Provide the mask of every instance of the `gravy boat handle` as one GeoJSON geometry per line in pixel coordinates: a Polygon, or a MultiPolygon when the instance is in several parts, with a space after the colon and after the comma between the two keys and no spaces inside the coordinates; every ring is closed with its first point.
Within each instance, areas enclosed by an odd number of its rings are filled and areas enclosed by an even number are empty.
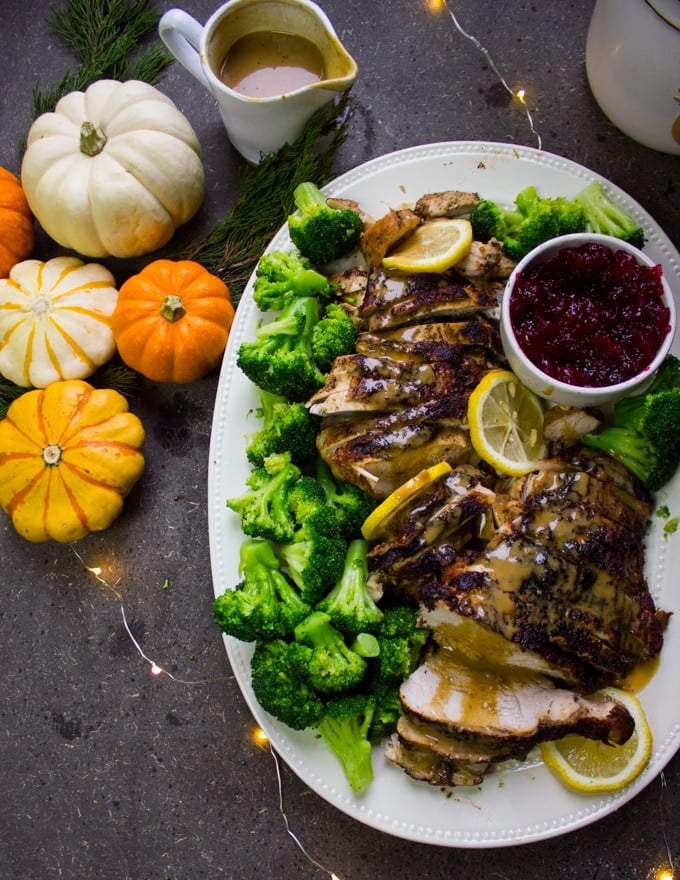
{"type": "Polygon", "coordinates": [[[200,62],[200,45],[204,27],[190,15],[183,10],[174,8],[169,10],[163,14],[159,21],[158,28],[160,38],[171,53],[182,65],[191,74],[210,92],[210,88],[200,62]]]}

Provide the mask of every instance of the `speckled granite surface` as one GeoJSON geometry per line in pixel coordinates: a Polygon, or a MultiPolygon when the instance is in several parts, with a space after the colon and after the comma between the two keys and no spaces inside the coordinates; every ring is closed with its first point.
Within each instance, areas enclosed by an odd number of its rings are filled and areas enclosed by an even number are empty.
{"type": "MultiPolygon", "coordinates": [[[[118,599],[94,580],[69,546],[25,544],[3,515],[0,524],[2,602],[0,606],[0,879],[5,880],[254,880],[259,877],[320,877],[325,873],[303,854],[285,830],[272,756],[252,743],[253,722],[233,677],[211,613],[212,593],[206,501],[208,454],[216,373],[190,387],[145,385],[133,405],[147,427],[147,471],[110,530],[87,538],[75,547],[87,565],[98,565],[122,596],[130,630],[147,654],[178,678],[204,681],[192,686],[151,674],[125,629],[118,599]]],[[[456,31],[447,13],[432,14],[423,0],[321,0],[361,70],[354,92],[359,103],[349,138],[337,158],[337,173],[396,148],[445,140],[489,140],[537,146],[536,137],[479,51],[456,31]]],[[[562,880],[648,880],[670,855],[679,860],[680,764],[677,757],[638,798],[601,822],[566,836],[518,847],[486,850],[453,849],[408,842],[374,830],[335,810],[282,766],[285,807],[291,827],[312,857],[344,880],[391,880],[404,877],[504,880],[553,877],[562,880]]],[[[645,149],[617,132],[600,113],[587,88],[582,57],[592,0],[560,4],[509,0],[502,4],[452,0],[451,7],[466,30],[480,38],[508,83],[527,88],[534,125],[544,148],[588,166],[625,189],[653,215],[678,247],[680,243],[680,160],[645,149]]],[[[18,172],[18,144],[30,124],[32,86],[54,83],[73,62],[48,26],[49,3],[2,0],[0,39],[0,164],[18,172]]],[[[212,99],[176,64],[160,83],[195,126],[203,146],[208,183],[205,205],[185,233],[190,238],[210,228],[234,201],[239,160],[225,140],[212,99]]],[[[187,0],[185,8],[203,22],[214,7],[208,0],[187,0]]],[[[49,256],[53,249],[41,237],[36,256],[49,256]]]]}

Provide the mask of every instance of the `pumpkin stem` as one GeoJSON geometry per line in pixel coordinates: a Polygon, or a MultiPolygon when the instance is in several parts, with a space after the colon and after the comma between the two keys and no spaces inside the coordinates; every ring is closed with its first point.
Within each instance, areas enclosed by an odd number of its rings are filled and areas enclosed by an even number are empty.
{"type": "Polygon", "coordinates": [[[88,156],[93,157],[99,154],[103,149],[107,141],[105,134],[92,123],[88,121],[84,121],[81,126],[80,135],[80,151],[88,156]]]}
{"type": "Polygon", "coordinates": [[[51,466],[57,465],[61,457],[62,451],[61,447],[56,444],[50,444],[43,449],[43,459],[46,465],[51,466]]]}
{"type": "Polygon", "coordinates": [[[180,319],[186,314],[186,310],[183,304],[181,297],[173,294],[166,295],[161,303],[160,312],[161,316],[172,323],[180,319]]]}

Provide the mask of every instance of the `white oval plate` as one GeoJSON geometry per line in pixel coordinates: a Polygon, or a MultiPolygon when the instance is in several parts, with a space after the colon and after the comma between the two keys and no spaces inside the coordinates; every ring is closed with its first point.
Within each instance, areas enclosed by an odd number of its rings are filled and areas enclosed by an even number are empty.
{"type": "MultiPolygon", "coordinates": [[[[404,839],[450,847],[487,848],[514,845],[553,837],[597,821],[634,797],[661,771],[680,746],[680,702],[668,696],[676,692],[680,653],[678,597],[674,594],[672,572],[680,570],[680,534],[664,539],[661,520],[656,516],[648,542],[648,576],[650,588],[658,606],[677,613],[671,620],[657,673],[640,695],[654,735],[654,752],[649,766],[632,785],[614,794],[586,796],[567,791],[537,759],[489,774],[480,787],[444,790],[414,781],[384,757],[381,748],[374,748],[374,780],[362,797],[353,795],[333,754],[311,731],[295,732],[271,718],[259,706],[251,691],[249,667],[252,646],[225,637],[228,658],[253,716],[269,737],[271,744],[303,782],[331,804],[366,825],[404,839]]],[[[535,149],[488,142],[451,142],[411,148],[374,159],[337,178],[326,190],[329,194],[356,199],[365,211],[377,217],[392,207],[411,202],[424,193],[453,189],[470,190],[509,205],[522,188],[533,183],[542,195],[571,196],[596,177],[616,200],[646,230],[649,240],[645,250],[662,266],[677,298],[680,294],[680,255],[652,217],[624,192],[581,165],[535,149]]],[[[216,398],[209,459],[209,532],[215,596],[237,583],[238,549],[243,538],[237,516],[226,507],[225,500],[241,494],[249,471],[245,453],[245,435],[258,428],[252,412],[258,401],[256,390],[235,365],[236,351],[242,341],[252,339],[259,313],[252,301],[252,279],[239,305],[222,368],[216,398]]],[[[676,479],[657,499],[669,505],[672,514],[680,514],[680,483],[676,479]]],[[[285,227],[272,240],[269,250],[291,247],[285,227]]],[[[673,350],[680,354],[680,337],[673,350]]]]}

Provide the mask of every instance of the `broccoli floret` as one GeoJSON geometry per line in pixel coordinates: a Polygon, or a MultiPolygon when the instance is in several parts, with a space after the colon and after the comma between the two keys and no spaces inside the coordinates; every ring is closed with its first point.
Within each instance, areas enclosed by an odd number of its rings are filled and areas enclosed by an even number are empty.
{"type": "Polygon", "coordinates": [[[639,248],[644,246],[646,239],[644,231],[631,216],[611,200],[599,181],[594,181],[589,184],[576,195],[574,200],[583,210],[585,217],[587,231],[615,236],[639,248]]]}
{"type": "Polygon", "coordinates": [[[291,402],[307,400],[324,383],[324,375],[313,360],[311,344],[313,329],[321,315],[321,306],[315,297],[300,297],[293,300],[282,309],[277,319],[257,328],[255,340],[241,343],[237,353],[237,364],[247,377],[261,389],[280,396],[291,402]]]}
{"type": "Polygon", "coordinates": [[[377,743],[394,732],[400,717],[403,712],[400,697],[401,680],[393,678],[384,678],[378,675],[370,676],[364,689],[375,700],[375,707],[368,733],[368,738],[371,743],[377,743]]]}
{"type": "Polygon", "coordinates": [[[300,470],[291,460],[290,453],[281,453],[268,456],[261,467],[254,469],[246,481],[247,490],[239,497],[227,500],[227,506],[241,517],[241,526],[244,533],[251,537],[260,537],[279,542],[292,540],[295,530],[295,525],[291,520],[288,503],[290,489],[301,476],[300,470]]]}
{"type": "Polygon", "coordinates": [[[478,241],[486,242],[493,238],[501,240],[505,233],[505,211],[496,203],[489,199],[482,199],[472,211],[469,218],[472,226],[473,238],[478,241]]]}
{"type": "Polygon", "coordinates": [[[341,575],[328,595],[318,603],[316,607],[327,614],[334,625],[343,632],[354,635],[364,632],[377,631],[383,618],[383,613],[370,595],[367,584],[368,574],[368,563],[367,558],[368,542],[362,539],[354,539],[348,546],[341,575]]]}
{"type": "Polygon", "coordinates": [[[244,541],[240,549],[239,572],[242,580],[235,589],[226,591],[214,601],[214,619],[223,632],[243,641],[263,641],[291,634],[297,624],[307,617],[311,610],[280,570],[279,563],[270,543],[261,539],[251,539],[244,541]]]}
{"type": "Polygon", "coordinates": [[[490,200],[481,200],[470,216],[474,238],[485,242],[494,237],[501,241],[506,255],[517,262],[530,250],[548,239],[564,234],[585,230],[585,215],[581,206],[564,197],[541,197],[534,186],[527,186],[517,194],[513,207],[505,208],[490,200]]]}
{"type": "Polygon", "coordinates": [[[327,503],[325,494],[319,482],[313,476],[303,475],[291,489],[288,499],[289,513],[295,529],[292,539],[276,546],[276,552],[283,570],[296,584],[306,601],[314,604],[334,585],[342,572],[347,544],[339,528],[335,509],[327,503]]]}
{"type": "Polygon", "coordinates": [[[414,637],[418,640],[428,631],[420,626],[420,611],[415,605],[396,604],[386,606],[383,613],[383,617],[379,631],[380,638],[410,638],[414,637]]]}
{"type": "Polygon", "coordinates": [[[262,467],[265,458],[272,454],[289,452],[294,463],[299,464],[311,459],[317,454],[316,439],[320,424],[320,418],[312,414],[303,402],[290,402],[282,397],[260,389],[260,405],[256,413],[262,420],[262,428],[249,437],[246,449],[246,455],[250,463],[257,467],[262,467]]]}
{"type": "Polygon", "coordinates": [[[256,268],[253,298],[257,306],[263,311],[280,310],[296,297],[314,297],[325,303],[330,298],[332,289],[326,277],[314,269],[308,259],[293,251],[275,251],[261,256],[256,268]]]}
{"type": "Polygon", "coordinates": [[[307,682],[306,667],[311,651],[299,642],[289,642],[279,639],[258,643],[251,659],[251,681],[254,694],[262,708],[279,720],[296,730],[317,726],[322,720],[324,713],[324,705],[320,697],[307,682]]]}
{"type": "Polygon", "coordinates": [[[379,676],[384,679],[394,678],[402,681],[409,676],[416,666],[426,639],[424,631],[419,630],[414,638],[403,637],[379,638],[380,652],[378,658],[378,668],[379,676]]]}
{"type": "Polygon", "coordinates": [[[322,737],[338,759],[354,792],[361,793],[373,779],[373,772],[371,756],[371,744],[367,738],[374,712],[375,702],[372,697],[362,694],[350,694],[331,699],[326,705],[325,712],[317,728],[322,737]]]}
{"type": "Polygon", "coordinates": [[[404,605],[395,605],[384,608],[382,621],[377,633],[380,645],[380,653],[377,659],[377,669],[379,677],[386,679],[397,679],[401,681],[410,675],[419,663],[428,638],[428,631],[419,625],[420,617],[417,607],[404,605]]]}
{"type": "Polygon", "coordinates": [[[301,525],[309,516],[318,516],[317,523],[328,534],[333,533],[338,529],[334,512],[328,504],[323,488],[315,477],[303,474],[291,491],[289,497],[289,509],[296,522],[301,525]]]}
{"type": "Polygon", "coordinates": [[[554,201],[548,198],[540,198],[535,187],[530,185],[516,195],[515,204],[520,216],[515,212],[510,212],[502,239],[504,251],[511,259],[518,261],[532,249],[545,241],[555,237],[561,232],[559,220],[560,210],[554,201]]]}
{"type": "Polygon", "coordinates": [[[332,624],[329,616],[323,612],[315,610],[295,628],[295,638],[298,642],[312,649],[307,668],[308,680],[312,687],[322,693],[337,693],[350,690],[362,680],[366,672],[367,661],[348,647],[342,634],[332,624]]]}
{"type": "Polygon", "coordinates": [[[276,545],[275,551],[282,569],[292,580],[299,589],[304,600],[314,605],[334,584],[342,571],[347,543],[331,527],[334,522],[332,511],[321,510],[307,517],[296,530],[291,541],[276,545]]]}
{"type": "Polygon", "coordinates": [[[376,506],[378,502],[366,492],[353,484],[336,481],[329,467],[323,459],[317,456],[315,466],[316,479],[323,490],[327,502],[332,505],[336,513],[339,531],[349,540],[355,535],[359,534],[363,523],[376,506]]]}
{"type": "Polygon", "coordinates": [[[354,352],[358,331],[348,312],[339,303],[331,303],[326,306],[324,315],[314,327],[312,334],[312,354],[316,364],[323,373],[329,372],[336,358],[354,352]]]}
{"type": "Polygon", "coordinates": [[[377,635],[380,651],[376,658],[369,661],[369,669],[361,690],[375,697],[376,706],[369,734],[370,742],[376,742],[395,731],[402,710],[399,694],[402,682],[415,670],[421,659],[428,640],[428,631],[419,625],[419,612],[416,607],[403,605],[387,606],[377,635]]]}
{"type": "Polygon", "coordinates": [[[574,201],[561,196],[551,199],[552,204],[555,210],[556,221],[558,229],[557,234],[562,235],[570,234],[584,231],[586,224],[585,214],[581,206],[574,201]]]}
{"type": "Polygon", "coordinates": [[[607,452],[621,462],[642,481],[649,491],[656,492],[671,479],[680,464],[680,359],[670,354],[661,366],[654,380],[644,394],[624,399],[615,405],[612,418],[600,432],[585,435],[581,440],[586,446],[607,452]]]}
{"type": "Polygon", "coordinates": [[[357,244],[362,227],[362,221],[358,212],[350,209],[336,209],[329,206],[319,188],[313,182],[303,182],[294,190],[294,200],[297,211],[288,217],[288,227],[290,238],[302,255],[310,260],[315,265],[320,265],[330,262],[348,254],[357,244]]]}

